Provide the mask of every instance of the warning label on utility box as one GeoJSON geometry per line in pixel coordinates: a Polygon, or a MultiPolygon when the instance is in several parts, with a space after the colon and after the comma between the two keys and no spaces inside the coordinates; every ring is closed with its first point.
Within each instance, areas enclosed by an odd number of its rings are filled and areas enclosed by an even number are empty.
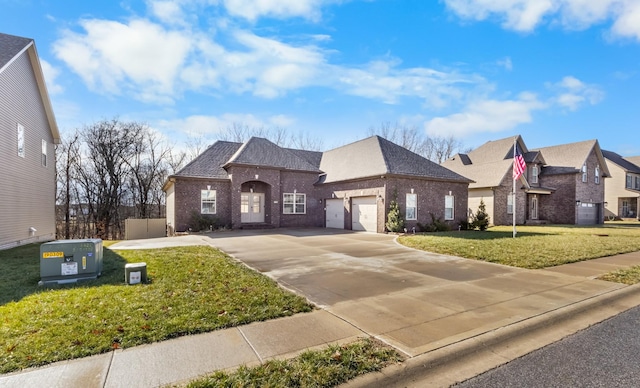
{"type": "Polygon", "coordinates": [[[66,262],[61,264],[61,276],[77,275],[78,273],[78,263],[76,262],[66,262]]]}
{"type": "Polygon", "coordinates": [[[42,258],[63,258],[64,256],[64,252],[58,251],[60,252],[43,252],[42,254],[42,258]]]}

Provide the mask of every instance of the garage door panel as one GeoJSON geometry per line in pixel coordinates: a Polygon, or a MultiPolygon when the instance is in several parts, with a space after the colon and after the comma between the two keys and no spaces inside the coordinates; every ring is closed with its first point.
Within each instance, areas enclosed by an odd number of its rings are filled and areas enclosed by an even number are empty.
{"type": "Polygon", "coordinates": [[[578,225],[589,225],[598,223],[598,208],[597,204],[587,203],[582,203],[578,210],[578,225]]]}
{"type": "Polygon", "coordinates": [[[344,229],[344,206],[343,199],[328,199],[326,202],[326,228],[344,229]]]}
{"type": "Polygon", "coordinates": [[[352,208],[353,212],[352,219],[352,229],[362,231],[377,232],[377,206],[376,199],[373,195],[372,197],[357,197],[352,199],[352,208]]]}

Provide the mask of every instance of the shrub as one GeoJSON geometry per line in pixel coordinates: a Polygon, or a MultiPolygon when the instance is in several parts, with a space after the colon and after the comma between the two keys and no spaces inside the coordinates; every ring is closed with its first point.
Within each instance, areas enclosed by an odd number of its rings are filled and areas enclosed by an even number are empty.
{"type": "Polygon", "coordinates": [[[480,231],[484,231],[488,228],[489,222],[489,216],[487,212],[486,213],[486,208],[483,200],[481,199],[479,207],[477,211],[472,220],[471,225],[473,229],[479,229],[480,231]]]}
{"type": "Polygon", "coordinates": [[[189,225],[190,230],[197,232],[208,230],[212,230],[217,229],[220,225],[217,217],[210,215],[202,214],[196,211],[192,211],[191,214],[189,225]]]}
{"type": "Polygon", "coordinates": [[[430,212],[431,220],[431,224],[423,224],[418,221],[417,225],[420,232],[433,232],[450,231],[451,229],[450,225],[439,218],[436,218],[434,214],[430,212]]]}
{"type": "Polygon", "coordinates": [[[399,206],[397,202],[397,195],[394,193],[394,197],[391,202],[389,212],[387,216],[387,221],[385,224],[386,228],[391,232],[404,232],[404,219],[401,213],[399,206]]]}

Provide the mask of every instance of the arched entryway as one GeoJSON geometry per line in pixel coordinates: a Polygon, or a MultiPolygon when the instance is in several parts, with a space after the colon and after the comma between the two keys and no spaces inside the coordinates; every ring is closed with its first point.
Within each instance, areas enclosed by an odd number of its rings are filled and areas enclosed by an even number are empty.
{"type": "Polygon", "coordinates": [[[270,203],[271,190],[269,185],[267,183],[260,181],[249,181],[241,184],[240,207],[242,224],[261,224],[270,222],[270,216],[268,213],[265,205],[270,203]]]}

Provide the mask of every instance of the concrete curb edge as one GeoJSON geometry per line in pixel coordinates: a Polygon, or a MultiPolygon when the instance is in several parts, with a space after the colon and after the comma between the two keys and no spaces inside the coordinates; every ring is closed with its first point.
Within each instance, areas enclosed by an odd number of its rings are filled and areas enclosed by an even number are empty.
{"type": "Polygon", "coordinates": [[[640,284],[610,291],[550,312],[533,317],[429,352],[406,360],[402,363],[389,366],[381,371],[367,374],[345,383],[343,387],[370,387],[447,386],[463,381],[562,339],[567,336],[610,318],[640,304],[640,284]]]}

